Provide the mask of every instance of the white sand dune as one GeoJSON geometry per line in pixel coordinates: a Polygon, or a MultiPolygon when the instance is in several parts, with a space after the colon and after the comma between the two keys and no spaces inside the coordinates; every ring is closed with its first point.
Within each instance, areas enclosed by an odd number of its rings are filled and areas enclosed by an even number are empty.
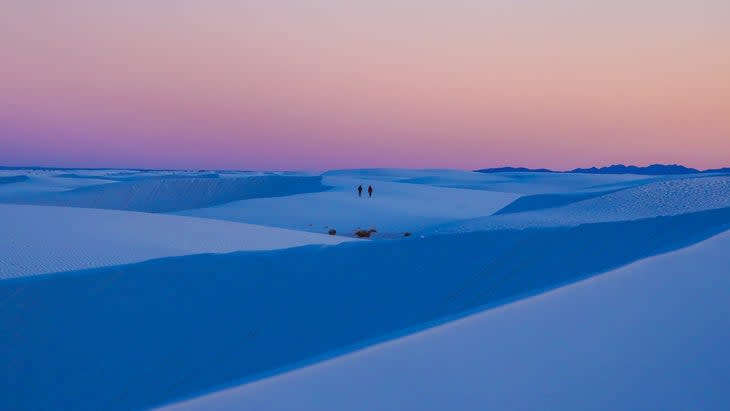
{"type": "Polygon", "coordinates": [[[437,228],[433,232],[447,233],[502,229],[521,229],[531,227],[543,227],[574,226],[589,223],[632,220],[662,216],[667,216],[730,207],[730,176],[716,176],[714,177],[694,177],[654,182],[613,192],[560,207],[492,216],[448,224],[437,228]]]}
{"type": "Polygon", "coordinates": [[[350,233],[359,227],[364,228],[374,227],[381,233],[401,234],[406,231],[414,231],[451,221],[490,215],[519,197],[518,194],[437,187],[426,185],[356,179],[348,177],[325,177],[322,183],[334,188],[324,192],[294,195],[280,198],[262,198],[233,202],[214,207],[183,211],[179,214],[259,224],[319,232],[325,232],[331,227],[343,233],[350,233]],[[365,191],[362,198],[358,197],[355,190],[360,183],[366,190],[371,183],[375,191],[372,200],[365,191]]]}
{"type": "MultiPolygon", "coordinates": [[[[152,178],[137,177],[128,181],[94,185],[64,191],[22,196],[17,196],[11,200],[15,203],[124,210],[150,212],[169,212],[210,206],[250,198],[285,196],[300,193],[316,192],[324,190],[319,177],[266,175],[235,178],[218,178],[216,173],[213,178],[187,178],[168,174],[167,176],[152,178]]],[[[85,181],[87,178],[70,178],[56,177],[56,180],[85,181]]]]}
{"type": "Polygon", "coordinates": [[[730,317],[727,310],[730,297],[730,231],[700,243],[669,254],[653,257],[588,280],[446,324],[442,326],[278,376],[172,405],[167,410],[355,410],[487,410],[609,410],[650,409],[673,410],[730,410],[730,317]]]}
{"type": "Polygon", "coordinates": [[[149,408],[265,376],[405,334],[486,307],[493,307],[608,271],[646,257],[689,245],[730,228],[730,210],[714,210],[697,214],[639,221],[589,225],[575,228],[473,233],[387,241],[356,241],[335,246],[309,246],[267,251],[191,255],[88,270],[76,274],[56,275],[0,281],[0,352],[9,353],[0,364],[0,392],[11,392],[12,396],[0,396],[0,409],[20,410],[27,409],[122,410],[149,408]]]}
{"type": "Polygon", "coordinates": [[[130,263],[155,258],[201,253],[220,253],[241,250],[270,250],[312,244],[338,244],[347,238],[223,221],[218,221],[189,217],[110,210],[23,205],[10,205],[0,204],[0,225],[2,232],[0,239],[0,279],[130,263]]]}
{"type": "Polygon", "coordinates": [[[23,201],[163,212],[200,207],[176,213],[192,216],[38,205],[0,205],[0,309],[0,373],[1,409],[143,409],[203,394],[209,395],[172,407],[204,409],[728,409],[729,330],[727,317],[730,232],[683,250],[641,260],[698,242],[730,228],[730,177],[607,176],[530,173],[483,174],[454,170],[384,170],[327,171],[321,186],[319,173],[99,170],[6,170],[0,190],[0,202],[23,201]],[[353,242],[330,248],[348,237],[322,235],[330,226],[346,236],[356,227],[374,227],[383,238],[403,237],[405,230],[421,234],[397,241],[353,242]],[[356,185],[374,185],[375,197],[357,198],[356,185]],[[503,305],[456,321],[456,317],[503,305]],[[443,229],[457,235],[427,235],[443,229]],[[238,250],[263,252],[219,254],[238,250]],[[492,215],[511,203],[505,214],[492,215]]]}
{"type": "Polygon", "coordinates": [[[88,186],[107,184],[111,182],[110,180],[90,177],[91,178],[77,179],[61,178],[45,173],[17,173],[16,171],[15,176],[22,176],[27,177],[21,181],[15,182],[8,184],[0,184],[0,201],[10,201],[36,195],[66,191],[88,186]]]}
{"type": "Polygon", "coordinates": [[[461,188],[514,193],[521,194],[556,193],[590,189],[597,186],[606,186],[621,187],[633,185],[637,182],[646,182],[672,178],[671,176],[645,176],[625,174],[621,175],[582,174],[570,173],[513,172],[495,173],[483,173],[460,170],[441,169],[423,170],[399,169],[356,169],[354,170],[339,170],[326,172],[324,176],[335,176],[366,180],[399,182],[455,188],[461,188]]]}

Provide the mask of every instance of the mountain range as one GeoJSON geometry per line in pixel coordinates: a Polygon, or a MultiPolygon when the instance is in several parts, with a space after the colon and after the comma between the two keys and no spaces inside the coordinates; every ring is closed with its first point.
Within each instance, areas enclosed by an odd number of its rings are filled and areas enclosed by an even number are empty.
{"type": "Polygon", "coordinates": [[[627,174],[650,175],[676,175],[706,173],[730,173],[730,167],[714,169],[710,169],[702,171],[697,169],[675,164],[655,164],[643,167],[630,165],[618,164],[604,167],[578,168],[566,171],[557,171],[543,168],[533,169],[522,167],[504,167],[480,169],[475,171],[483,173],[522,172],[566,173],[601,174],[627,174]]]}

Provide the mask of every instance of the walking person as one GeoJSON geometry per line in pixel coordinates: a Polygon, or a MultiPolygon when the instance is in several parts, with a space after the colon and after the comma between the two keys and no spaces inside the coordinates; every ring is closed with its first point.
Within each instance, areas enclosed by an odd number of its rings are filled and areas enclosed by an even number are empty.
{"type": "Polygon", "coordinates": [[[370,185],[369,184],[368,191],[369,196],[371,199],[373,192],[373,187],[370,185]]]}
{"type": "Polygon", "coordinates": [[[362,185],[359,185],[358,189],[357,187],[358,195],[360,198],[362,195],[363,188],[362,185]]]}

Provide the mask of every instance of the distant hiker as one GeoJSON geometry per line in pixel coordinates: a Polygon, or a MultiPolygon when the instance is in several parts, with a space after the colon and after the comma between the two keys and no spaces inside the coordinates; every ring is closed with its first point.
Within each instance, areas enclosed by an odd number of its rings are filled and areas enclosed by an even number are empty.
{"type": "Polygon", "coordinates": [[[369,197],[372,197],[373,192],[373,188],[371,185],[368,187],[368,191],[369,197]]]}
{"type": "Polygon", "coordinates": [[[362,195],[363,188],[361,184],[357,189],[358,192],[358,196],[361,197],[362,195]]]}

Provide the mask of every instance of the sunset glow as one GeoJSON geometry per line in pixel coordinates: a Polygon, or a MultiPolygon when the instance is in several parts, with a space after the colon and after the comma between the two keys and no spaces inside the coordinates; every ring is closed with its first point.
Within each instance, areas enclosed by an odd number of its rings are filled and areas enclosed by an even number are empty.
{"type": "Polygon", "coordinates": [[[125,2],[5,0],[0,6],[0,164],[93,167],[312,169],[394,166],[472,168],[511,165],[562,169],[616,163],[679,163],[698,168],[730,166],[730,1],[712,0],[578,2],[569,0],[542,2],[518,1],[326,1],[136,0],[125,2]]]}

